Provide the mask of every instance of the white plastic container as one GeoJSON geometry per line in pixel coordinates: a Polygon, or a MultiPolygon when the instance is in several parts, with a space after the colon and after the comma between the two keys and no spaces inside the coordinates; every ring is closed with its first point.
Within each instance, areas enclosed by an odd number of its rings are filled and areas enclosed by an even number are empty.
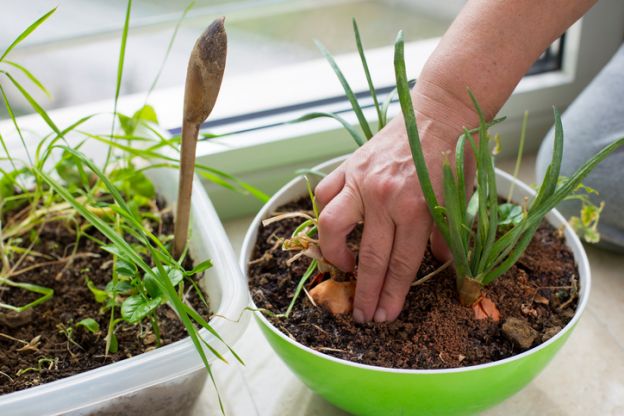
{"type": "MultiPolygon", "coordinates": [[[[207,373],[192,341],[188,338],[132,358],[39,386],[6,395],[0,396],[0,416],[95,415],[99,416],[120,415],[176,416],[190,413],[207,379],[207,373]]],[[[247,285],[238,266],[232,248],[214,208],[198,179],[196,177],[192,197],[190,252],[196,261],[211,259],[214,266],[205,272],[203,285],[208,295],[211,308],[215,314],[234,320],[238,319],[248,302],[247,285]]],[[[178,174],[174,170],[155,169],[146,171],[158,191],[170,204],[175,205],[177,196],[178,174]]],[[[209,322],[231,347],[238,340],[247,325],[249,314],[244,314],[238,323],[218,317],[209,322]]],[[[238,365],[224,345],[204,329],[199,333],[214,347],[227,358],[231,365],[238,365]]],[[[217,359],[209,352],[205,351],[212,363],[217,359]]]]}

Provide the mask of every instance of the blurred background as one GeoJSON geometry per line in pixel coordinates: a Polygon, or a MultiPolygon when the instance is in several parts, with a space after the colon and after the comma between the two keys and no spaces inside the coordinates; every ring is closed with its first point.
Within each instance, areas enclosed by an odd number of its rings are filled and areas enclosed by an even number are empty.
{"type": "MultiPolygon", "coordinates": [[[[225,14],[229,40],[227,74],[240,74],[320,58],[312,39],[319,39],[335,54],[354,52],[351,17],[358,19],[367,49],[391,45],[398,28],[406,29],[407,41],[441,37],[465,1],[449,0],[442,2],[423,0],[196,0],[182,24],[158,84],[159,88],[183,85],[189,51],[197,37],[210,21],[225,14]]],[[[47,11],[58,5],[58,11],[11,54],[11,58],[30,69],[51,92],[51,99],[40,93],[36,97],[47,110],[111,98],[114,94],[119,45],[126,7],[126,0],[40,0],[36,1],[0,0],[0,50],[4,49],[26,27],[47,11]]],[[[161,65],[174,29],[190,0],[135,0],[133,4],[121,95],[147,91],[161,65]]],[[[33,112],[17,93],[10,96],[19,115],[33,112]]],[[[6,110],[1,108],[0,116],[6,115],[6,110]]]]}

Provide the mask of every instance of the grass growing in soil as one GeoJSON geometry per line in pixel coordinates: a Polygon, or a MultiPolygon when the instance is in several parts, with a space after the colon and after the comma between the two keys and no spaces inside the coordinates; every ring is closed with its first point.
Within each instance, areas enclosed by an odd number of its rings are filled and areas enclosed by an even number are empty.
{"type": "MultiPolygon", "coordinates": [[[[62,128],[58,126],[13,73],[18,71],[37,88],[47,93],[41,82],[23,66],[9,60],[10,52],[51,16],[57,9],[52,9],[24,30],[0,56],[0,93],[15,130],[15,136],[5,138],[0,133],[0,144],[4,154],[0,159],[7,167],[0,169],[0,318],[32,314],[37,321],[39,308],[56,296],[52,288],[23,278],[36,270],[45,270],[53,266],[64,265],[56,276],[59,280],[88,254],[79,250],[87,245],[94,250],[90,255],[109,258],[107,281],[97,284],[87,275],[71,283],[89,290],[95,303],[100,305],[97,315],[81,316],[71,322],[59,322],[59,329],[67,340],[69,348],[82,348],[75,334],[99,340],[105,357],[124,348],[120,344],[120,329],[133,325],[144,338],[146,327],[155,347],[163,344],[159,322],[164,310],[170,308],[192,340],[212,378],[207,353],[225,361],[214,345],[209,344],[198,331],[203,328],[224,343],[199,309],[208,310],[208,304],[196,278],[213,265],[209,259],[188,259],[188,247],[179,259],[171,254],[172,234],[163,228],[163,219],[167,210],[157,204],[158,194],[145,172],[158,168],[179,169],[179,137],[166,137],[159,131],[157,115],[147,100],[162,70],[162,65],[142,107],[131,116],[118,113],[117,106],[124,67],[125,47],[129,31],[132,1],[128,1],[120,45],[112,122],[110,133],[93,132],[85,128],[88,121],[103,114],[89,114],[62,128]],[[5,90],[9,86],[16,89],[52,131],[30,146],[15,116],[5,90]],[[70,235],[73,241],[62,250],[38,251],[34,248],[46,247],[42,237],[51,228],[57,229],[65,236],[70,235]],[[95,141],[106,148],[104,164],[98,165],[80,150],[95,141]],[[18,159],[7,143],[18,138],[23,150],[24,160],[18,159]],[[11,298],[26,300],[20,304],[12,303],[11,298]],[[103,316],[107,324],[100,325],[103,316]]],[[[196,172],[203,177],[229,189],[249,194],[262,200],[268,199],[262,192],[222,171],[197,163],[196,172]]],[[[3,382],[45,369],[52,370],[56,365],[55,357],[45,357],[13,374],[1,374],[3,382]]],[[[46,335],[41,333],[36,341],[16,339],[8,334],[0,334],[2,339],[30,345],[35,350],[46,335]]],[[[177,32],[179,22],[163,59],[166,60],[177,32]]],[[[239,362],[239,357],[228,348],[239,362]]]]}
{"type": "MultiPolygon", "coordinates": [[[[473,93],[467,91],[480,118],[479,126],[471,130],[466,128],[458,140],[454,155],[448,155],[443,165],[443,204],[435,195],[422,150],[405,67],[403,33],[399,32],[395,42],[394,64],[397,87],[380,107],[371,78],[357,24],[353,21],[356,44],[377,115],[379,130],[387,123],[387,109],[394,96],[398,96],[413,158],[421,189],[435,224],[451,251],[458,295],[461,304],[472,308],[477,319],[491,318],[498,321],[500,314],[495,304],[483,294],[483,287],[490,284],[513,267],[528,246],[547,213],[565,199],[579,199],[582,203],[581,216],[572,218],[572,225],[588,241],[598,241],[597,224],[603,205],[598,206],[592,203],[587,194],[596,192],[580,183],[601,161],[624,144],[624,137],[616,140],[591,158],[569,178],[559,177],[563,150],[563,130],[559,112],[554,108],[555,134],[553,156],[543,182],[532,200],[522,205],[500,201],[496,185],[494,153],[491,148],[496,139],[490,136],[488,128],[504,119],[486,120],[473,93]],[[476,179],[473,196],[467,195],[464,173],[464,156],[467,148],[474,153],[476,161],[476,179]]],[[[356,276],[347,277],[352,287],[348,292],[334,285],[315,297],[313,292],[321,285],[328,286],[340,273],[322,258],[316,234],[316,218],[307,218],[283,244],[283,249],[300,251],[296,257],[307,256],[314,260],[300,279],[298,287],[303,287],[313,276],[312,285],[319,285],[305,292],[314,303],[322,304],[334,314],[350,311],[356,276]]],[[[296,122],[322,117],[331,117],[341,123],[360,147],[373,137],[373,132],[351,87],[330,53],[319,43],[319,48],[328,61],[342,85],[360,125],[360,132],[340,116],[330,113],[313,113],[302,116],[296,122]]],[[[282,316],[287,317],[301,291],[297,290],[288,309],[282,316]]],[[[525,117],[523,130],[527,130],[525,117]]],[[[420,282],[432,276],[425,276],[420,282]]]]}

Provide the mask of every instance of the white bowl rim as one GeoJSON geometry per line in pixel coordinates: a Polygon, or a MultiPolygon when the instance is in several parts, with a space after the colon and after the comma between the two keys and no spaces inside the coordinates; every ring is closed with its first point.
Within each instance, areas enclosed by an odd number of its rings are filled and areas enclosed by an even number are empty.
{"type": "MultiPolygon", "coordinates": [[[[572,330],[579,320],[588,303],[591,284],[591,278],[588,258],[580,240],[569,224],[557,210],[553,209],[548,213],[564,226],[566,243],[571,250],[577,247],[574,257],[578,269],[580,286],[579,299],[574,316],[555,336],[535,347],[516,355],[504,359],[471,366],[442,369],[403,369],[382,367],[358,363],[321,353],[290,338],[277,328],[260,312],[250,296],[250,303],[257,318],[283,340],[308,353],[331,362],[364,370],[396,374],[415,375],[422,375],[426,374],[437,375],[478,371],[508,364],[524,359],[550,346],[572,330]]],[[[258,213],[248,228],[240,254],[240,266],[248,283],[248,263],[247,254],[251,253],[250,246],[252,237],[254,237],[261,221],[274,201],[286,193],[303,178],[299,176],[290,181],[274,194],[258,213]]],[[[503,171],[496,169],[496,174],[511,182],[515,182],[515,186],[534,196],[535,191],[521,181],[503,171]]],[[[343,161],[349,155],[345,155],[327,161],[314,167],[313,170],[322,170],[343,161]]]]}

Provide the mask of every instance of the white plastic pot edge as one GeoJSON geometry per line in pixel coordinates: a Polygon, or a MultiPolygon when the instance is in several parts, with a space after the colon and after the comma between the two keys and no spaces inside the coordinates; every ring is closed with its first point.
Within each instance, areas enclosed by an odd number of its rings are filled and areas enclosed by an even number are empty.
{"type": "MultiPolygon", "coordinates": [[[[66,378],[24,390],[0,396],[0,415],[23,414],[34,402],[45,403],[46,414],[52,415],[74,411],[184,376],[203,368],[203,364],[190,338],[186,337],[182,340],[140,355],[66,378]],[[66,394],[67,389],[71,390],[71,395],[66,394]],[[87,383],[98,383],[94,387],[87,383]],[[110,389],[108,393],[101,392],[110,389]]],[[[241,320],[236,322],[249,301],[247,286],[239,268],[231,245],[219,218],[207,194],[196,176],[192,198],[190,250],[196,261],[201,261],[209,257],[213,263],[213,267],[207,271],[218,279],[221,294],[209,294],[215,313],[226,318],[214,317],[209,322],[231,347],[240,338],[249,320],[249,314],[243,314],[241,320]]],[[[179,173],[169,169],[154,169],[145,172],[153,180],[159,194],[163,195],[170,205],[175,205],[179,173]]],[[[206,341],[226,357],[230,354],[224,344],[203,328],[200,333],[206,341]]],[[[210,363],[218,359],[204,348],[210,363]]],[[[235,360],[230,358],[230,365],[236,365],[235,360]]]]}
{"type": "MultiPolygon", "coordinates": [[[[570,322],[554,337],[536,347],[514,356],[505,359],[483,364],[459,368],[422,370],[413,370],[386,368],[352,362],[321,353],[293,340],[274,327],[259,310],[255,312],[256,316],[269,328],[283,340],[311,354],[336,363],[372,371],[409,374],[437,374],[476,371],[490,367],[502,365],[520,360],[545,348],[555,342],[576,325],[587,305],[590,293],[591,281],[589,262],[581,242],[576,234],[564,218],[558,211],[553,209],[545,218],[555,227],[563,226],[566,244],[572,251],[578,268],[580,281],[579,301],[574,315],[570,322]]],[[[306,181],[300,176],[290,181],[275,194],[263,207],[258,213],[250,225],[243,243],[239,259],[241,269],[248,281],[248,264],[251,259],[257,237],[257,232],[263,219],[269,218],[275,209],[286,203],[307,195],[306,181]]],[[[513,197],[534,196],[536,192],[525,184],[512,176],[496,168],[498,190],[504,194],[508,191],[511,183],[515,181],[513,197]]],[[[342,156],[323,163],[312,169],[327,173],[336,168],[348,156],[342,156]]],[[[256,305],[250,300],[252,307],[257,309],[256,305]]]]}

